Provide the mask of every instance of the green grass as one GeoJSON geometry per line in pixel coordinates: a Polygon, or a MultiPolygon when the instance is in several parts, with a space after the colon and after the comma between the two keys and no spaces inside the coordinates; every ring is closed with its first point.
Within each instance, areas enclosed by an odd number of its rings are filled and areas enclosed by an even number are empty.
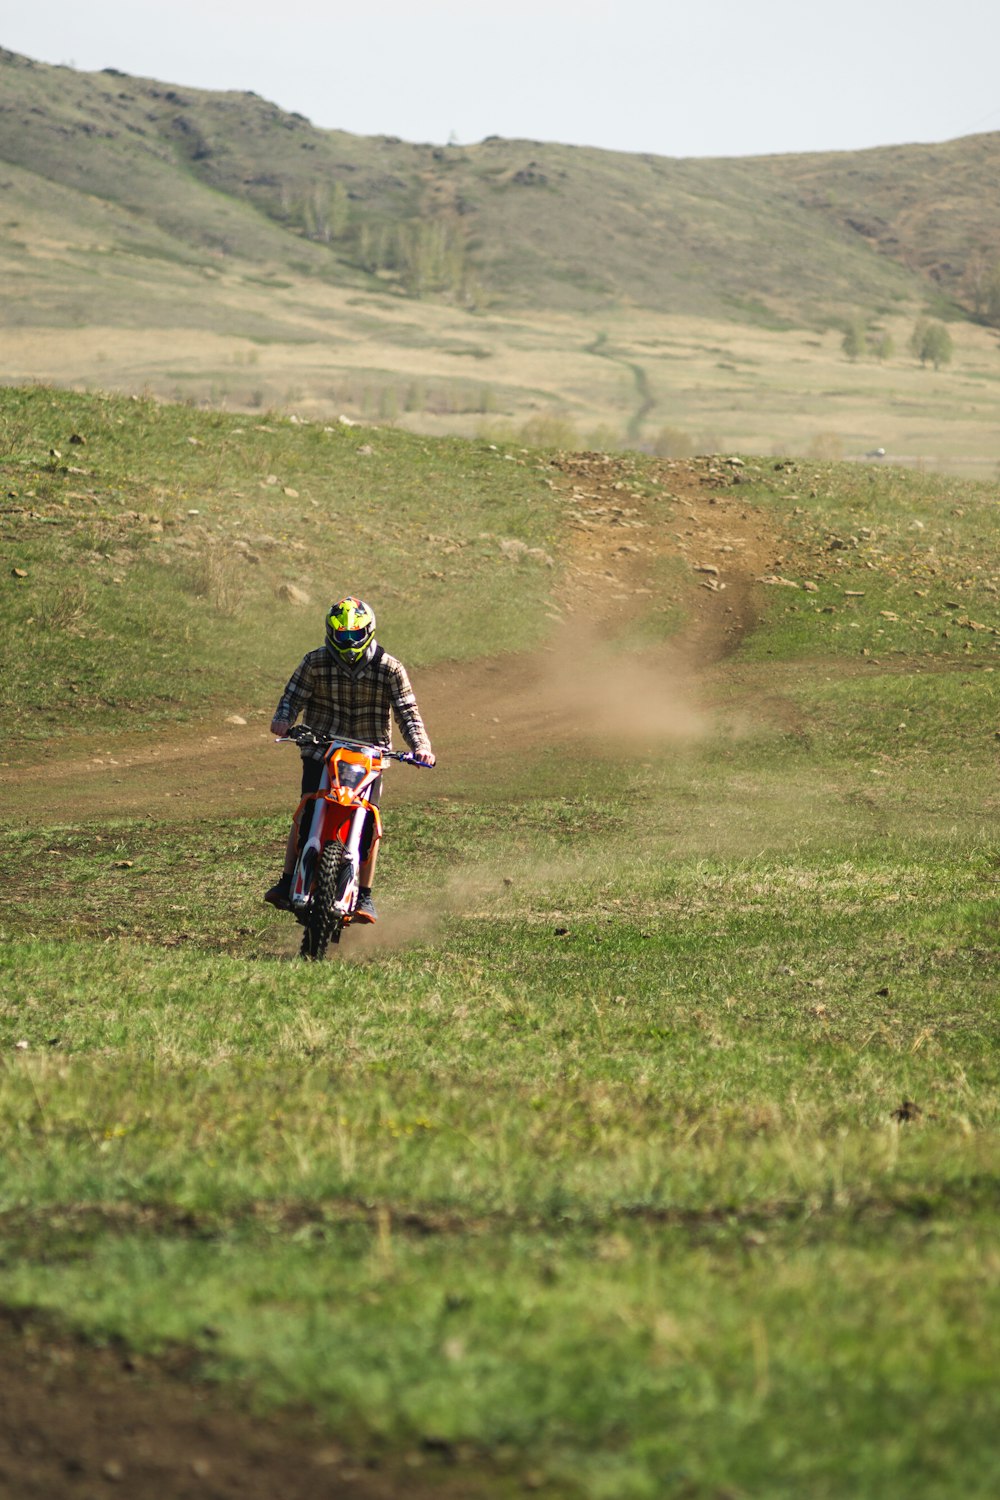
{"type": "Polygon", "coordinates": [[[807,651],[814,658],[856,655],[921,661],[960,657],[972,669],[988,666],[1000,658],[1000,571],[995,544],[995,485],[935,480],[897,468],[828,466],[803,463],[787,467],[751,469],[744,494],[755,503],[778,506],[793,565],[791,582],[813,585],[809,595],[775,586],[768,615],[769,629],[748,642],[747,655],[799,658],[807,651]]]}
{"type": "Polygon", "coordinates": [[[544,552],[554,533],[554,505],[535,464],[505,461],[505,452],[485,444],[435,443],[393,431],[299,423],[268,415],[258,421],[143,401],[83,397],[42,389],[0,391],[0,527],[13,570],[3,581],[4,658],[0,672],[0,699],[16,740],[46,737],[55,725],[90,728],[113,716],[146,723],[183,718],[227,697],[234,708],[271,706],[295,661],[320,640],[328,594],[357,593],[375,604],[383,640],[406,634],[408,665],[524,647],[536,639],[536,615],[548,598],[553,575],[542,558],[510,563],[499,547],[510,536],[544,552]],[[285,582],[304,589],[312,600],[308,611],[281,603],[274,590],[285,582]]]}
{"type": "MultiPolygon", "coordinates": [[[[260,903],[288,809],[203,823],[183,814],[79,821],[67,800],[39,827],[7,814],[0,851],[0,1114],[6,1149],[0,1195],[0,1301],[46,1312],[96,1341],[114,1335],[145,1351],[190,1346],[200,1371],[263,1410],[310,1407],[333,1434],[362,1454],[432,1449],[506,1494],[524,1485],[594,1500],[798,1496],[837,1500],[988,1500],[1000,1484],[1000,1413],[989,1359],[998,1326],[995,1231],[1000,1095],[997,976],[1000,858],[995,819],[994,512],[988,491],[884,471],[815,466],[750,473],[738,493],[783,531],[782,573],[820,592],[759,586],[760,626],[711,678],[711,727],[693,746],[606,757],[560,749],[532,763],[516,745],[441,771],[416,802],[390,808],[378,882],[384,922],[323,967],[295,963],[292,924],[260,903]],[[923,628],[884,619],[912,598],[923,628]],[[954,626],[951,601],[986,631],[954,626]]],[[[243,445],[226,418],[37,393],[18,394],[5,479],[40,517],[59,514],[66,479],[43,456],[77,425],[101,511],[171,514],[195,494],[215,536],[281,502],[252,487],[268,471],[324,504],[360,484],[387,524],[370,526],[369,554],[387,580],[423,534],[466,537],[438,615],[475,652],[519,644],[520,619],[559,577],[514,571],[475,551],[479,531],[527,536],[561,555],[560,511],[539,470],[476,447],[268,423],[243,445]]],[[[220,677],[177,708],[191,715],[288,648],[255,634],[264,657],[239,658],[247,630],[209,613],[185,645],[189,665],[220,660],[220,677]]],[[[35,544],[24,580],[4,583],[8,602],[46,566],[57,598],[83,545],[16,502],[4,523],[35,544]]],[[[82,681],[89,641],[48,628],[34,642],[82,681]]],[[[188,597],[182,548],[147,605],[162,621],[188,597]]],[[[132,730],[155,714],[141,682],[115,724],[132,730]]],[[[137,561],[121,596],[130,609],[153,588],[137,561]]],[[[419,612],[396,620],[431,662],[440,643],[420,637],[419,612]]],[[[119,624],[121,651],[142,654],[136,624],[119,624]]]]}
{"type": "Polygon", "coordinates": [[[997,1473],[983,1453],[994,1403],[974,1346],[962,1347],[947,1374],[956,1404],[941,1400],[940,1335],[956,1317],[978,1318],[982,1302],[969,1288],[989,1276],[988,1228],[980,1219],[977,1245],[931,1234],[919,1221],[878,1252],[843,1243],[819,1253],[798,1234],[795,1249],[761,1235],[709,1234],[699,1244],[642,1227],[609,1240],[563,1225],[551,1249],[536,1232],[478,1235],[474,1272],[464,1246],[447,1238],[308,1224],[279,1252],[274,1227],[255,1238],[235,1233],[225,1251],[201,1238],[102,1235],[91,1248],[84,1229],[79,1259],[42,1274],[59,1301],[75,1292],[106,1325],[162,1337],[164,1329],[139,1288],[154,1286],[169,1303],[168,1334],[208,1345],[207,1365],[223,1378],[258,1370],[262,1393],[326,1404],[340,1425],[368,1428],[373,1446],[398,1441],[400,1426],[433,1447],[514,1469],[518,1456],[542,1448],[546,1493],[576,1492],[584,1475],[588,1493],[604,1496],[735,1492],[783,1495],[861,1493],[986,1494],[997,1473]],[[234,1289],[245,1277],[261,1299],[252,1309],[234,1289]],[[577,1412],[587,1447],[564,1424],[566,1410],[577,1412]],[[844,1281],[854,1293],[846,1316],[837,1285],[844,1281]],[[206,1313],[225,1334],[206,1338],[206,1313]],[[840,1336],[834,1349],[825,1333],[833,1320],[840,1336]]]}
{"type": "MultiPolygon", "coordinates": [[[[84,1331],[156,1350],[178,1340],[200,1350],[205,1374],[249,1385],[261,1405],[309,1403],[333,1428],[376,1447],[448,1443],[470,1461],[541,1470],[548,1486],[591,1495],[648,1495],[685,1483],[690,1493],[847,1494],[989,1494],[996,1482],[995,1395],[981,1355],[997,1313],[992,1277],[997,1115],[996,848],[966,839],[906,845],[869,838],[842,849],[768,859],[647,858],[638,872],[595,852],[598,872],[509,893],[480,866],[476,915],[453,914],[405,949],[317,972],[220,953],[229,940],[160,907],[161,943],[184,921],[186,952],[142,940],[12,941],[4,974],[5,1299],[51,1310],[84,1331]]],[[[394,817],[395,840],[430,859],[429,885],[483,840],[473,824],[445,858],[433,813],[394,817]]],[[[280,922],[261,933],[255,890],[229,886],[228,908],[252,929],[245,946],[275,953],[280,922]]],[[[553,807],[531,821],[535,854],[559,840],[589,867],[588,847],[553,807]]],[[[97,898],[113,928],[117,882],[141,878],[141,860],[127,873],[93,863],[82,909],[97,898]]],[[[243,826],[218,853],[232,867],[253,831],[243,826]]],[[[61,899],[79,912],[84,859],[61,899]]],[[[408,881],[391,865],[382,873],[398,904],[408,881]]]]}

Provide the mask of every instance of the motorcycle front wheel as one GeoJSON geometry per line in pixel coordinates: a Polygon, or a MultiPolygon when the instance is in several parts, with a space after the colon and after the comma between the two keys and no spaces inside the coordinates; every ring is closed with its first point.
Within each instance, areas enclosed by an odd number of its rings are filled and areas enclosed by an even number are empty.
{"type": "Polygon", "coordinates": [[[343,923],[342,917],[334,911],[337,881],[345,848],[337,839],[324,846],[320,859],[313,898],[305,923],[300,952],[303,958],[314,961],[322,960],[330,942],[339,943],[343,923]]]}

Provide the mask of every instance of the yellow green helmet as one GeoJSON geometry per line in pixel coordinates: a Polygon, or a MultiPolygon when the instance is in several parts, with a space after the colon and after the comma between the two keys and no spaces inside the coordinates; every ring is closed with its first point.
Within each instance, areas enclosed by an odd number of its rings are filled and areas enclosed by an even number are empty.
{"type": "Polygon", "coordinates": [[[361,661],[374,637],[376,622],[374,612],[365,602],[354,597],[347,597],[339,600],[330,607],[326,619],[326,645],[336,658],[348,665],[356,665],[361,661]]]}

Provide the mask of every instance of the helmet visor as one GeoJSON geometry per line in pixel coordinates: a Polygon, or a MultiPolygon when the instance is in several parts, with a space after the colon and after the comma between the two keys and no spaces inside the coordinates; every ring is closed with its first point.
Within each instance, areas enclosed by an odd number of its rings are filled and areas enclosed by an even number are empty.
{"type": "Polygon", "coordinates": [[[353,651],[358,649],[366,644],[371,635],[371,627],[368,626],[352,630],[344,629],[333,629],[331,633],[335,647],[340,650],[353,651]]]}

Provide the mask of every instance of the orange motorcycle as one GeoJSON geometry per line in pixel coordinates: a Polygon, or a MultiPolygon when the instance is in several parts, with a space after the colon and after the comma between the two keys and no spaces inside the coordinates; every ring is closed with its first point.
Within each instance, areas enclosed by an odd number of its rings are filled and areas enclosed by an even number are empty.
{"type": "Polygon", "coordinates": [[[322,960],[330,943],[339,943],[343,928],[351,924],[357,900],[366,821],[372,819],[371,849],[381,837],[381,816],[369,796],[389,761],[423,766],[411,753],[393,751],[337,736],[319,735],[305,725],[290,728],[287,737],[279,741],[323,752],[324,767],[318,790],[303,796],[296,814],[299,850],[293,873],[289,898],[291,910],[304,928],[300,956],[312,960],[322,960]]]}

